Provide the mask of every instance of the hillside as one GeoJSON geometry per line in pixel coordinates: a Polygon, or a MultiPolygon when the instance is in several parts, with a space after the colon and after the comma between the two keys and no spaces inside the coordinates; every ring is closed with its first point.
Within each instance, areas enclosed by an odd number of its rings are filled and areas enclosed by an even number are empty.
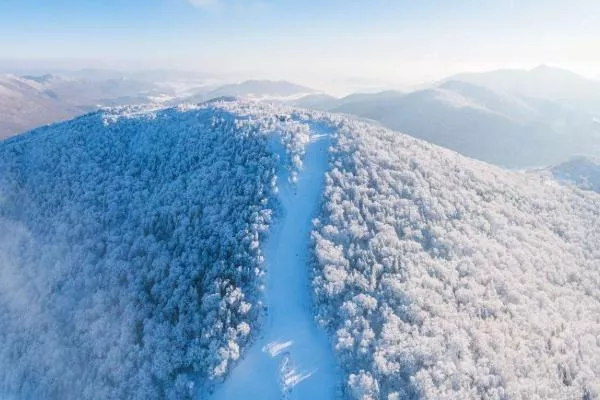
{"type": "Polygon", "coordinates": [[[555,164],[576,154],[600,154],[600,127],[592,115],[572,110],[552,101],[526,98],[497,92],[482,86],[460,81],[448,81],[438,87],[403,94],[386,92],[343,103],[328,109],[337,112],[341,112],[375,120],[392,129],[408,133],[412,136],[457,151],[466,156],[503,166],[520,168],[555,164]]]}
{"type": "Polygon", "coordinates": [[[135,104],[165,103],[171,101],[178,104],[174,99],[181,97],[187,97],[192,93],[203,90],[205,83],[202,76],[164,71],[150,71],[127,74],[113,71],[95,70],[84,70],[52,74],[18,76],[14,75],[0,75],[0,140],[45,124],[54,123],[77,116],[104,106],[117,106],[135,104]]]}
{"type": "Polygon", "coordinates": [[[343,121],[330,157],[331,169],[326,178],[325,199],[314,236],[314,287],[321,321],[334,336],[334,346],[346,375],[346,397],[360,399],[403,398],[446,399],[504,398],[587,399],[600,397],[600,341],[600,306],[598,266],[600,262],[600,202],[597,194],[578,192],[517,173],[513,173],[462,157],[452,152],[364,122],[343,121]]]}
{"type": "Polygon", "coordinates": [[[575,157],[565,162],[547,169],[553,177],[560,182],[577,186],[582,189],[595,191],[600,193],[600,162],[584,157],[575,157]]]}
{"type": "Polygon", "coordinates": [[[353,113],[353,109],[360,111],[367,107],[372,108],[382,105],[386,102],[392,100],[402,97],[404,93],[393,90],[371,93],[355,93],[339,98],[327,95],[317,94],[311,94],[291,101],[290,104],[299,107],[310,108],[325,111],[334,111],[339,108],[342,112],[353,113]]]}
{"type": "MultiPolygon", "coordinates": [[[[0,227],[0,292],[0,392],[26,399],[167,398],[212,398],[361,399],[598,398],[600,377],[600,202],[596,193],[561,186],[542,177],[503,170],[383,127],[344,116],[266,103],[220,100],[198,105],[166,109],[128,108],[105,110],[0,142],[0,227]]],[[[460,97],[449,97],[452,105],[480,110],[460,97]]]]}
{"type": "Polygon", "coordinates": [[[0,393],[13,393],[24,399],[189,398],[195,391],[195,385],[209,385],[223,378],[255,333],[261,308],[260,288],[264,268],[260,245],[271,220],[276,159],[268,150],[270,132],[276,129],[288,159],[302,151],[302,126],[292,121],[281,121],[271,114],[249,122],[241,106],[234,110],[208,106],[160,111],[127,109],[90,114],[69,122],[42,128],[0,143],[0,367],[0,393]]]}
{"type": "Polygon", "coordinates": [[[0,75],[0,140],[18,133],[29,130],[40,125],[67,119],[77,115],[79,111],[75,108],[57,99],[55,93],[46,89],[42,83],[11,75],[0,75]]]}
{"type": "Polygon", "coordinates": [[[313,109],[326,111],[334,107],[339,103],[339,99],[333,96],[325,94],[310,94],[297,99],[295,99],[289,103],[293,105],[299,107],[313,109]]]}

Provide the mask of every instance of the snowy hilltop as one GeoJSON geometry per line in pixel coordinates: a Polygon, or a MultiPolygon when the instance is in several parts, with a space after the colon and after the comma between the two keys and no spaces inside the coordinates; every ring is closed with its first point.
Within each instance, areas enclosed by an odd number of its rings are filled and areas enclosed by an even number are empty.
{"type": "Polygon", "coordinates": [[[598,398],[600,394],[600,199],[598,194],[560,186],[538,175],[509,172],[390,130],[345,116],[267,103],[218,100],[203,104],[157,109],[138,107],[107,109],[0,141],[0,395],[29,399],[205,399],[407,399],[598,398]]]}

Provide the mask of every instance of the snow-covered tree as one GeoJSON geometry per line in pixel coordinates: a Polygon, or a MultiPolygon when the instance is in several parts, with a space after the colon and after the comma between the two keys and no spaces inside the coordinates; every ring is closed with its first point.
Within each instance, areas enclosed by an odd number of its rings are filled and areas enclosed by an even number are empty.
{"type": "Polygon", "coordinates": [[[331,332],[338,358],[346,377],[346,398],[507,399],[543,398],[548,399],[596,398],[600,397],[600,196],[550,184],[542,177],[505,171],[409,137],[363,122],[337,119],[338,131],[331,153],[322,209],[314,230],[314,288],[319,321],[331,332]]]}
{"type": "Polygon", "coordinates": [[[188,398],[201,386],[223,379],[255,335],[262,305],[259,289],[264,271],[260,245],[272,218],[276,157],[269,148],[271,140],[280,141],[288,154],[283,160],[293,169],[300,167],[306,135],[303,122],[265,112],[253,117],[252,105],[218,103],[162,110],[138,108],[111,109],[38,130],[0,143],[0,393],[16,394],[20,398],[43,399],[188,398]]]}

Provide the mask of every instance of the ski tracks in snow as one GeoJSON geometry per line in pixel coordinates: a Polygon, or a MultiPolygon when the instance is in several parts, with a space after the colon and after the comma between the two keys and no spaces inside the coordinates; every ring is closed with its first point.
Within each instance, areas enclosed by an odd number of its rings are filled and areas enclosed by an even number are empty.
{"type": "MultiPolygon", "coordinates": [[[[278,196],[283,212],[273,225],[263,248],[267,267],[265,299],[267,307],[267,314],[263,322],[260,338],[252,345],[242,361],[235,367],[225,382],[217,387],[213,396],[214,400],[259,399],[305,399],[314,400],[335,398],[337,378],[333,356],[325,331],[316,325],[311,307],[311,296],[308,254],[313,217],[317,214],[328,164],[328,151],[331,130],[320,125],[311,125],[311,139],[307,146],[302,169],[295,184],[290,183],[289,172],[282,164],[278,173],[278,196]]],[[[276,152],[282,155],[283,151],[280,145],[276,152]]]]}

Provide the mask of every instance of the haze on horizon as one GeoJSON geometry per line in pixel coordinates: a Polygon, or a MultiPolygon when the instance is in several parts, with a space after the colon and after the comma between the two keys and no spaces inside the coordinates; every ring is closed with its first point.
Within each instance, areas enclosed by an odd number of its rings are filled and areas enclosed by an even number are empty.
{"type": "Polygon", "coordinates": [[[543,64],[569,69],[588,77],[597,78],[600,74],[600,3],[593,0],[574,0],[568,3],[558,0],[453,1],[429,0],[421,2],[384,0],[362,1],[331,0],[294,2],[285,0],[138,0],[121,1],[61,0],[50,2],[39,0],[5,1],[0,1],[0,67],[5,72],[15,69],[60,69],[100,68],[135,70],[162,68],[209,72],[249,78],[287,79],[315,85],[326,83],[332,87],[351,78],[384,85],[416,84],[465,71],[479,71],[503,68],[530,68],[543,64]]]}

